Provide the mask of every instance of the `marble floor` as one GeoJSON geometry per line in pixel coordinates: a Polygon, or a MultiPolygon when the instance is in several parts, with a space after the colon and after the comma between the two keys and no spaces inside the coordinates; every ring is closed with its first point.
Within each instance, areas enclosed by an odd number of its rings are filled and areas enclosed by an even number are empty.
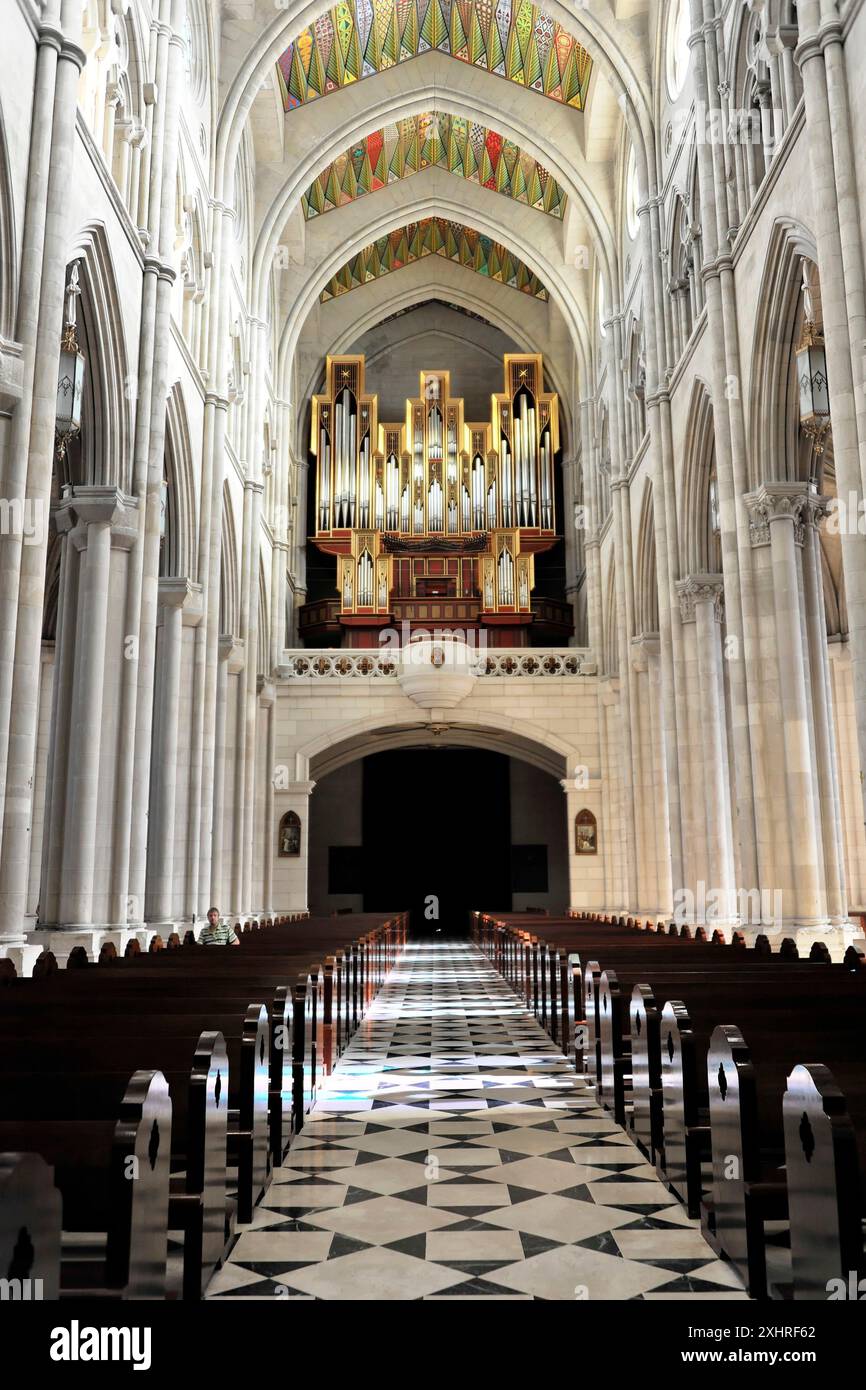
{"type": "Polygon", "coordinates": [[[697,1226],[661,1184],[638,1150],[596,1103],[593,1094],[500,976],[472,944],[435,939],[409,946],[359,1028],[249,1226],[242,1227],[228,1263],[213,1277],[208,1298],[423,1299],[745,1299],[738,1277],[706,1245],[697,1226]]]}

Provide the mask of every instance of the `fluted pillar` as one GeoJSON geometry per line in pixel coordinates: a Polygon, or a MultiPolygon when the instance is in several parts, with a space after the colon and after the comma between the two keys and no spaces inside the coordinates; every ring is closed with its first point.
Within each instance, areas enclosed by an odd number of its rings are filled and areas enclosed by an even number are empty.
{"type": "Polygon", "coordinates": [[[137,521],[135,505],[114,488],[78,488],[58,514],[59,525],[73,524],[68,539],[80,552],[79,604],[76,617],[75,664],[68,736],[70,745],[66,790],[66,822],[63,846],[63,869],[59,895],[59,925],[70,928],[100,925],[94,921],[94,881],[97,850],[111,850],[104,841],[115,819],[104,811],[101,818],[102,844],[97,837],[100,829],[100,771],[103,754],[101,732],[106,669],[106,650],[112,546],[129,550],[136,536],[137,521]]]}
{"type": "Polygon", "coordinates": [[[721,636],[723,581],[721,574],[692,574],[677,585],[683,624],[693,624],[698,682],[698,706],[700,713],[700,742],[693,750],[702,792],[706,877],[703,894],[696,890],[696,901],[705,904],[710,926],[730,925],[737,920],[732,829],[730,809],[730,783],[727,754],[728,745],[725,710],[721,636]]]}
{"type": "Polygon", "coordinates": [[[146,919],[152,926],[172,928],[178,915],[174,879],[179,738],[179,726],[183,648],[184,609],[198,598],[197,588],[186,578],[162,578],[159,582],[159,618],[157,630],[157,645],[150,814],[147,839],[148,846],[146,919]]]}
{"type": "Polygon", "coordinates": [[[21,534],[4,537],[0,585],[0,783],[4,795],[0,871],[0,945],[23,942],[30,863],[30,834],[41,665],[41,639],[51,482],[55,448],[55,409],[68,239],[67,183],[73,160],[78,79],[86,57],[77,42],[81,33],[81,7],[77,0],[50,0],[41,30],[27,206],[18,311],[19,334],[25,349],[22,399],[15,416],[4,492],[11,500],[22,496],[32,515],[42,519],[36,543],[24,545],[21,534]],[[47,147],[44,142],[45,127],[51,132],[47,147]]]}
{"type": "MultiPolygon", "coordinates": [[[[772,603],[772,630],[775,640],[775,678],[770,685],[781,720],[781,768],[774,787],[776,818],[781,821],[781,807],[785,807],[784,822],[787,832],[787,863],[778,845],[775,864],[788,883],[782,883],[785,921],[801,927],[827,924],[820,839],[820,807],[816,791],[813,752],[810,740],[810,706],[803,641],[804,622],[800,553],[803,543],[803,515],[815,498],[808,483],[766,483],[745,498],[751,518],[753,546],[770,548],[769,593],[765,585],[763,597],[772,603]]],[[[764,718],[772,718],[770,709],[765,706],[764,718]]]]}

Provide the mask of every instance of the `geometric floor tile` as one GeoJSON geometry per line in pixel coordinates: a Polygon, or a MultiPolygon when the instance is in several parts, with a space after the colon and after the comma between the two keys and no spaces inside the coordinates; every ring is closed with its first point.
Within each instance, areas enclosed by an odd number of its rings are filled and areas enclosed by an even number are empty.
{"type": "Polygon", "coordinates": [[[738,1276],[707,1247],[699,1230],[641,1154],[508,985],[471,942],[436,939],[410,944],[360,1024],[248,1226],[241,1226],[229,1259],[210,1282],[208,1299],[459,1300],[746,1299],[738,1276]]]}

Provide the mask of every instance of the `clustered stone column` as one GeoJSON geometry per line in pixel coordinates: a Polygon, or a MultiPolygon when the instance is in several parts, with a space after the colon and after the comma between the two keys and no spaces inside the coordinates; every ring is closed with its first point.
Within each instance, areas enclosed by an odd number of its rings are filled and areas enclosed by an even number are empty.
{"type": "Polygon", "coordinates": [[[720,574],[697,573],[679,582],[677,587],[683,624],[691,628],[697,677],[692,706],[697,712],[695,723],[696,740],[691,752],[691,763],[697,782],[696,804],[703,812],[703,825],[694,826],[694,843],[705,847],[700,861],[706,877],[697,872],[693,876],[694,883],[704,882],[704,892],[696,896],[710,908],[710,915],[704,918],[707,925],[728,928],[738,920],[732,829],[721,630],[723,611],[724,580],[720,574]]]}
{"type": "Polygon", "coordinates": [[[773,827],[776,882],[762,886],[781,894],[784,926],[822,930],[841,921],[842,864],[835,750],[830,719],[825,661],[815,649],[816,584],[814,528],[825,504],[809,483],[768,482],[744,498],[751,518],[751,540],[756,553],[756,598],[761,621],[764,735],[767,743],[768,796],[772,799],[765,820],[773,827]]]}

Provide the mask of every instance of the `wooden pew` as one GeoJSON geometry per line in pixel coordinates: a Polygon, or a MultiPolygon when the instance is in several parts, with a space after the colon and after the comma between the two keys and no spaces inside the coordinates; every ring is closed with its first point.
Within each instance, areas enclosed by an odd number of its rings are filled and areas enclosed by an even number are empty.
{"type": "Polygon", "coordinates": [[[832,1070],[823,1063],[800,1063],[791,1070],[783,1099],[784,1148],[789,1217],[792,1276],[791,1289],[772,1288],[771,1292],[805,1300],[826,1299],[835,1292],[837,1297],[852,1298],[851,1275],[854,1279],[853,1297],[862,1298],[861,1280],[866,1273],[863,1233],[866,1210],[866,1078],[861,1054],[834,1062],[832,1070]]]}
{"type": "MultiPolygon", "coordinates": [[[[29,1119],[0,1121],[0,1153],[37,1153],[54,1168],[54,1182],[61,1195],[64,1239],[61,1264],[61,1295],[72,1297],[99,1295],[120,1298],[164,1298],[166,1289],[171,1103],[165,1078],[157,1071],[136,1071],[123,1088],[121,1102],[113,1114],[91,1113],[85,1118],[71,1120],[29,1119]]],[[[98,1105],[94,1086],[91,1111],[102,1112],[107,1107],[98,1105]]]]}
{"type": "MultiPolygon", "coordinates": [[[[365,932],[348,946],[344,923],[332,934],[307,917],[301,925],[252,924],[239,953],[169,942],[170,949],[128,949],[122,961],[105,951],[100,967],[76,959],[72,971],[58,971],[51,953],[43,953],[36,980],[21,981],[7,970],[0,1014],[0,1042],[9,1064],[0,1109],[0,1150],[29,1134],[34,1149],[56,1155],[67,1206],[76,1193],[75,1220],[90,1202],[89,1228],[97,1225],[94,1182],[73,1178],[66,1157],[74,1149],[77,1170],[84,1171],[81,1147],[105,1140],[106,1122],[100,1115],[123,1078],[119,1068],[146,1056],[166,1063],[162,1084],[177,1095],[175,1141],[171,1144],[171,1125],[150,1126],[168,1176],[169,1145],[186,1180],[182,1192],[176,1182],[160,1223],[164,1248],[167,1222],[185,1232],[184,1296],[200,1296],[213,1265],[224,1254],[226,1237],[225,1168],[227,1143],[239,1161],[239,1217],[251,1219],[260,1165],[285,1152],[283,1133],[273,1125],[275,1092],[280,1100],[280,1126],[287,1069],[294,1098],[300,1076],[300,1116],[314,1098],[318,1071],[326,1059],[328,1066],[406,942],[406,915],[356,917],[365,932]],[[202,1022],[223,1025],[222,1054],[202,1056],[202,1022]],[[259,994],[265,980],[270,1008],[256,1005],[255,1032],[247,1031],[251,985],[259,994]],[[278,1026],[288,1036],[275,1065],[270,1064],[271,1045],[278,1026]],[[204,1098],[204,1135],[195,1140],[194,1111],[204,1098]],[[221,1177],[222,1202],[212,1200],[216,1169],[221,1177]],[[221,1143],[214,1139],[216,1111],[223,1126],[221,1143]],[[64,1057],[58,1087],[56,1059],[64,1057]],[[113,1070],[103,1070],[107,1048],[113,1070]]],[[[118,1238],[112,1227],[106,1237],[110,1258],[70,1277],[69,1262],[64,1263],[64,1287],[105,1288],[118,1297],[118,1238]]],[[[130,1256],[129,1296],[139,1296],[141,1262],[134,1247],[130,1256]]],[[[164,1250],[160,1287],[165,1288],[164,1250]]]]}
{"type": "Polygon", "coordinates": [[[59,1297],[61,1257],[62,1207],[61,1194],[55,1186],[53,1169],[39,1153],[0,1152],[0,1275],[9,1281],[9,1298],[55,1300],[59,1297]]]}
{"type": "Polygon", "coordinates": [[[701,1204],[702,1231],[713,1248],[725,1255],[739,1271],[753,1296],[764,1297],[767,1291],[765,1223],[788,1215],[788,1197],[784,1174],[785,1142],[782,1099],[787,1073],[804,1048],[824,1058],[824,1065],[843,1067],[861,1057],[866,1017],[866,993],[854,998],[834,999],[832,1009],[824,1019],[791,1019],[785,1029],[778,1018],[762,1029],[757,1018],[749,1028],[720,1022],[713,1031],[706,1060],[712,1148],[712,1188],[701,1204]]]}

